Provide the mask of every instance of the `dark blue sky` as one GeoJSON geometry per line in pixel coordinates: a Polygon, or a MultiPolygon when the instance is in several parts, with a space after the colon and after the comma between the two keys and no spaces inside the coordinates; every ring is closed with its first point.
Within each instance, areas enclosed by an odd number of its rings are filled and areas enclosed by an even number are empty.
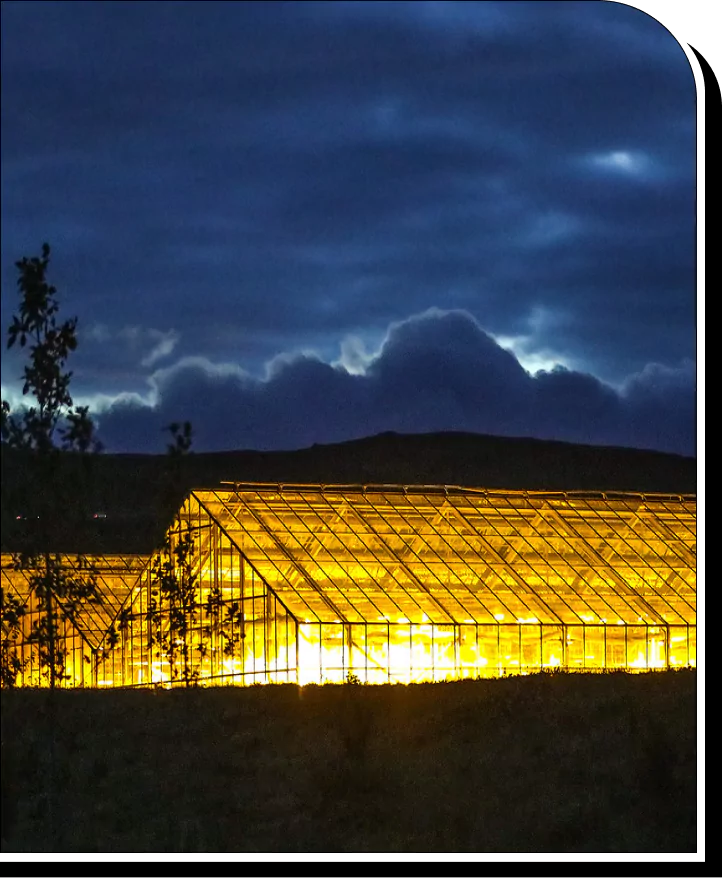
{"type": "MultiPolygon", "coordinates": [[[[298,447],[385,431],[468,430],[695,453],[695,78],[683,50],[663,26],[634,7],[604,2],[64,2],[2,3],[2,323],[5,328],[16,305],[14,260],[52,244],[51,274],[65,314],[79,316],[80,346],[73,360],[75,400],[92,403],[107,450],[162,450],[161,426],[187,417],[194,423],[197,450],[298,447]]],[[[19,400],[21,361],[3,351],[2,398],[19,400]]]]}

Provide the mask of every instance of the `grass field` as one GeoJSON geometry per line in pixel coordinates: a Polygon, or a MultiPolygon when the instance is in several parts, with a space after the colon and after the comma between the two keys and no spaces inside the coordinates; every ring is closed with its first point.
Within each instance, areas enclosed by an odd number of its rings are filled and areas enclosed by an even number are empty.
{"type": "Polygon", "coordinates": [[[376,852],[543,853],[694,852],[696,848],[696,674],[688,670],[642,674],[555,674],[412,686],[282,686],[164,691],[8,691],[2,693],[2,852],[376,852]]]}

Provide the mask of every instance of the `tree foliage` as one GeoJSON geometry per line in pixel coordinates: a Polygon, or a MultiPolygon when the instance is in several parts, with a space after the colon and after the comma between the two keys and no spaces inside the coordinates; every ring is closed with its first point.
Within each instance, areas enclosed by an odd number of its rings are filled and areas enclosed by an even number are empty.
{"type": "MultiPolygon", "coordinates": [[[[52,689],[66,680],[66,624],[81,632],[85,606],[100,601],[96,571],[88,558],[78,556],[71,570],[63,561],[61,551],[73,538],[89,511],[86,505],[88,463],[100,448],[87,407],[75,405],[70,390],[72,374],[66,364],[77,347],[77,318],[61,320],[56,288],[47,279],[51,248],[44,243],[40,257],[23,258],[17,262],[20,303],[8,330],[7,345],[28,349],[23,372],[23,394],[29,401],[13,411],[8,401],[2,401],[1,443],[28,456],[35,479],[32,491],[26,488],[20,504],[28,512],[13,530],[13,567],[25,576],[30,596],[27,601],[6,589],[2,594],[0,677],[3,687],[13,686],[28,665],[27,650],[32,650],[32,663],[52,689]]],[[[148,612],[148,641],[170,668],[170,683],[197,684],[201,661],[207,652],[211,632],[222,626],[220,595],[212,594],[202,606],[195,537],[191,524],[178,517],[166,534],[161,550],[154,557],[150,565],[151,597],[148,612]]],[[[167,515],[175,511],[186,489],[185,462],[192,445],[192,426],[188,422],[170,424],[166,480],[162,486],[161,509],[167,515]]],[[[130,609],[124,608],[88,661],[98,667],[120,641],[130,609]]]]}
{"type": "MultiPolygon", "coordinates": [[[[151,592],[148,613],[150,647],[155,647],[162,662],[167,662],[169,673],[166,683],[188,687],[198,685],[202,663],[211,650],[227,658],[234,656],[245,639],[245,620],[242,602],[236,601],[226,604],[218,582],[202,583],[200,575],[199,531],[182,510],[166,532],[162,548],[152,559],[150,567],[151,592]]],[[[169,424],[172,440],[167,447],[166,483],[161,505],[167,513],[175,513],[188,485],[186,463],[192,447],[192,428],[189,422],[169,424]]]]}
{"type": "Polygon", "coordinates": [[[0,657],[0,687],[5,688],[13,687],[25,664],[18,648],[18,642],[21,635],[22,620],[25,614],[25,604],[17,595],[3,587],[0,591],[0,618],[1,622],[0,657]]]}
{"type": "Polygon", "coordinates": [[[197,684],[200,669],[196,659],[202,659],[207,649],[203,640],[198,638],[197,625],[201,608],[199,600],[199,584],[195,561],[196,557],[194,536],[191,527],[181,521],[169,531],[162,549],[154,558],[151,565],[151,596],[149,608],[150,634],[150,646],[157,646],[169,665],[171,682],[182,682],[186,687],[197,684]]]}
{"type": "Polygon", "coordinates": [[[7,401],[2,401],[1,443],[25,453],[30,459],[36,479],[32,492],[27,489],[22,504],[33,512],[14,533],[14,568],[25,573],[31,597],[28,603],[19,602],[16,595],[2,594],[2,685],[12,685],[23,665],[16,646],[25,613],[33,612],[34,620],[25,641],[33,648],[41,674],[53,688],[65,678],[65,653],[60,635],[63,618],[78,624],[82,605],[100,600],[93,566],[80,558],[72,574],[63,564],[59,552],[54,551],[86,514],[84,489],[87,485],[89,452],[101,450],[87,406],[75,406],[70,390],[72,374],[66,363],[77,346],[77,317],[60,321],[57,289],[46,280],[51,252],[48,244],[43,244],[40,257],[23,258],[16,263],[20,303],[8,330],[7,346],[27,348],[28,356],[23,372],[23,394],[29,401],[14,412],[7,401]]]}
{"type": "Polygon", "coordinates": [[[29,361],[24,368],[23,395],[31,395],[37,403],[24,408],[19,414],[13,415],[7,402],[2,403],[2,440],[13,446],[45,454],[56,452],[59,448],[84,452],[100,446],[93,438],[94,425],[88,414],[88,407],[75,406],[70,391],[72,372],[64,370],[68,357],[77,347],[77,317],[58,323],[57,289],[48,283],[46,277],[50,255],[50,246],[44,243],[41,257],[24,258],[15,263],[19,273],[18,284],[21,299],[17,315],[13,316],[8,332],[7,348],[29,346],[29,361]]]}
{"type": "MultiPolygon", "coordinates": [[[[167,531],[162,548],[152,559],[150,568],[151,592],[148,613],[150,647],[155,646],[169,665],[171,683],[181,682],[185,686],[196,685],[200,675],[200,662],[207,652],[208,644],[199,623],[199,616],[202,610],[194,533],[191,523],[179,516],[167,531]]],[[[176,508],[178,494],[184,483],[184,462],[192,447],[192,426],[188,421],[181,424],[173,423],[167,428],[173,439],[167,446],[168,458],[165,495],[161,502],[169,509],[176,508]]]]}

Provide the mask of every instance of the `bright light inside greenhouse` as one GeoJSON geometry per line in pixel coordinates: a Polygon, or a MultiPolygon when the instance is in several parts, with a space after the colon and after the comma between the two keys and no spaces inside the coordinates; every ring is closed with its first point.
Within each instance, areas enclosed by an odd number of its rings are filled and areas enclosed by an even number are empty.
{"type": "MultiPolygon", "coordinates": [[[[190,576],[197,592],[185,635],[176,634],[162,642],[148,636],[154,589],[154,556],[100,556],[90,559],[98,580],[102,601],[83,606],[76,617],[62,611],[59,638],[65,663],[64,687],[173,686],[185,682],[179,674],[180,654],[196,682],[205,685],[272,683],[407,683],[531,673],[554,668],[583,671],[623,669],[638,671],[696,665],[696,498],[691,495],[497,491],[438,486],[352,486],[228,484],[214,490],[194,490],[185,501],[169,534],[172,546],[186,536],[192,543],[190,576]],[[118,642],[108,643],[111,628],[118,642]]],[[[2,584],[27,603],[22,633],[15,647],[24,662],[18,685],[44,685],[46,681],[29,635],[40,610],[29,586],[30,571],[14,569],[12,555],[2,555],[2,584]]],[[[63,557],[71,574],[77,564],[76,556],[63,557]]],[[[156,624],[169,627],[162,610],[156,624]]]]}

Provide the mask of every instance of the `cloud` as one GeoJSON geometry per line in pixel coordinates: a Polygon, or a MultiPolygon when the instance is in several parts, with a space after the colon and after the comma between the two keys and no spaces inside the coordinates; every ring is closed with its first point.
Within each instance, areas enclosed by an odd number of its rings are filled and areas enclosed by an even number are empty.
{"type": "Polygon", "coordinates": [[[148,368],[171,354],[175,348],[179,340],[179,335],[173,329],[166,333],[152,331],[152,335],[157,339],[157,342],[150,352],[144,356],[140,362],[142,367],[148,368]]]}
{"type": "Polygon", "coordinates": [[[676,368],[654,363],[647,364],[643,370],[630,378],[623,384],[621,396],[634,445],[671,450],[689,444],[696,434],[689,428],[696,423],[697,395],[696,364],[688,359],[683,359],[676,368]]]}
{"type": "Polygon", "coordinates": [[[376,356],[369,352],[363,339],[355,335],[350,335],[343,339],[340,345],[340,356],[333,364],[335,367],[344,369],[347,373],[355,375],[364,374],[376,356]]]}
{"type": "MultiPolygon", "coordinates": [[[[175,328],[177,340],[151,340],[135,363],[118,365],[135,393],[162,355],[197,356],[241,363],[256,375],[280,351],[334,347],[340,337],[382,332],[389,323],[434,306],[466,309],[496,336],[518,336],[515,325],[536,304],[570,311],[569,324],[540,340],[549,352],[614,383],[651,362],[694,355],[695,84],[683,51],[661,25],[624,4],[470,2],[249,4],[205,3],[58,4],[3,4],[2,61],[3,252],[15,257],[37,249],[39,234],[50,239],[59,288],[83,327],[101,319],[114,339],[126,325],[175,328]]],[[[84,392],[120,392],[121,382],[101,387],[109,370],[108,344],[83,366],[84,392]]],[[[10,296],[2,296],[3,326],[8,322],[10,296]]],[[[2,282],[14,285],[11,262],[2,282]]]]}
{"type": "Polygon", "coordinates": [[[634,175],[644,170],[647,164],[647,160],[644,156],[632,153],[622,150],[616,150],[608,153],[592,155],[590,160],[592,164],[602,168],[627,174],[634,175]]]}
{"type": "Polygon", "coordinates": [[[342,360],[333,365],[307,353],[277,359],[261,380],[231,364],[215,364],[204,358],[187,358],[154,373],[150,380],[154,405],[139,405],[137,399],[125,398],[98,414],[100,435],[108,450],[162,450],[161,428],[172,421],[191,420],[199,450],[288,449],[355,438],[388,430],[411,432],[457,430],[515,436],[534,436],[578,442],[646,447],[691,455],[695,454],[694,368],[686,362],[677,369],[650,364],[618,391],[590,375],[560,367],[530,375],[511,352],[503,349],[467,312],[433,309],[391,325],[376,355],[351,358],[356,371],[347,370],[342,360]]]}
{"type": "Polygon", "coordinates": [[[553,311],[544,306],[535,305],[527,316],[520,324],[519,331],[512,335],[497,334],[492,337],[503,348],[511,352],[525,369],[533,375],[539,372],[549,372],[559,367],[570,368],[572,364],[564,354],[550,346],[547,339],[553,339],[565,326],[569,318],[563,311],[553,311]]]}
{"type": "Polygon", "coordinates": [[[656,363],[647,364],[641,372],[629,377],[623,385],[624,396],[631,400],[664,398],[669,392],[693,392],[696,387],[696,365],[692,360],[684,359],[677,367],[671,367],[656,363]]]}
{"type": "Polygon", "coordinates": [[[181,339],[180,333],[174,329],[165,330],[129,324],[114,328],[104,323],[93,323],[88,328],[78,327],[78,349],[74,357],[73,394],[85,398],[107,397],[112,398],[126,392],[133,394],[143,393],[151,370],[175,351],[181,339]]]}
{"type": "MultiPolygon", "coordinates": [[[[74,397],[97,410],[109,447],[162,449],[161,426],[184,417],[193,420],[201,447],[289,448],[387,430],[457,429],[609,442],[693,451],[695,392],[684,365],[695,357],[695,84],[685,53],[660,24],[620,3],[394,2],[204,3],[2,4],[2,211],[3,293],[16,287],[13,259],[36,253],[43,238],[53,245],[51,268],[64,314],[79,315],[80,341],[72,362],[74,397]]],[[[3,395],[15,400],[22,385],[20,351],[3,351],[3,395]]],[[[15,297],[1,296],[2,326],[8,325],[15,297]]]]}

